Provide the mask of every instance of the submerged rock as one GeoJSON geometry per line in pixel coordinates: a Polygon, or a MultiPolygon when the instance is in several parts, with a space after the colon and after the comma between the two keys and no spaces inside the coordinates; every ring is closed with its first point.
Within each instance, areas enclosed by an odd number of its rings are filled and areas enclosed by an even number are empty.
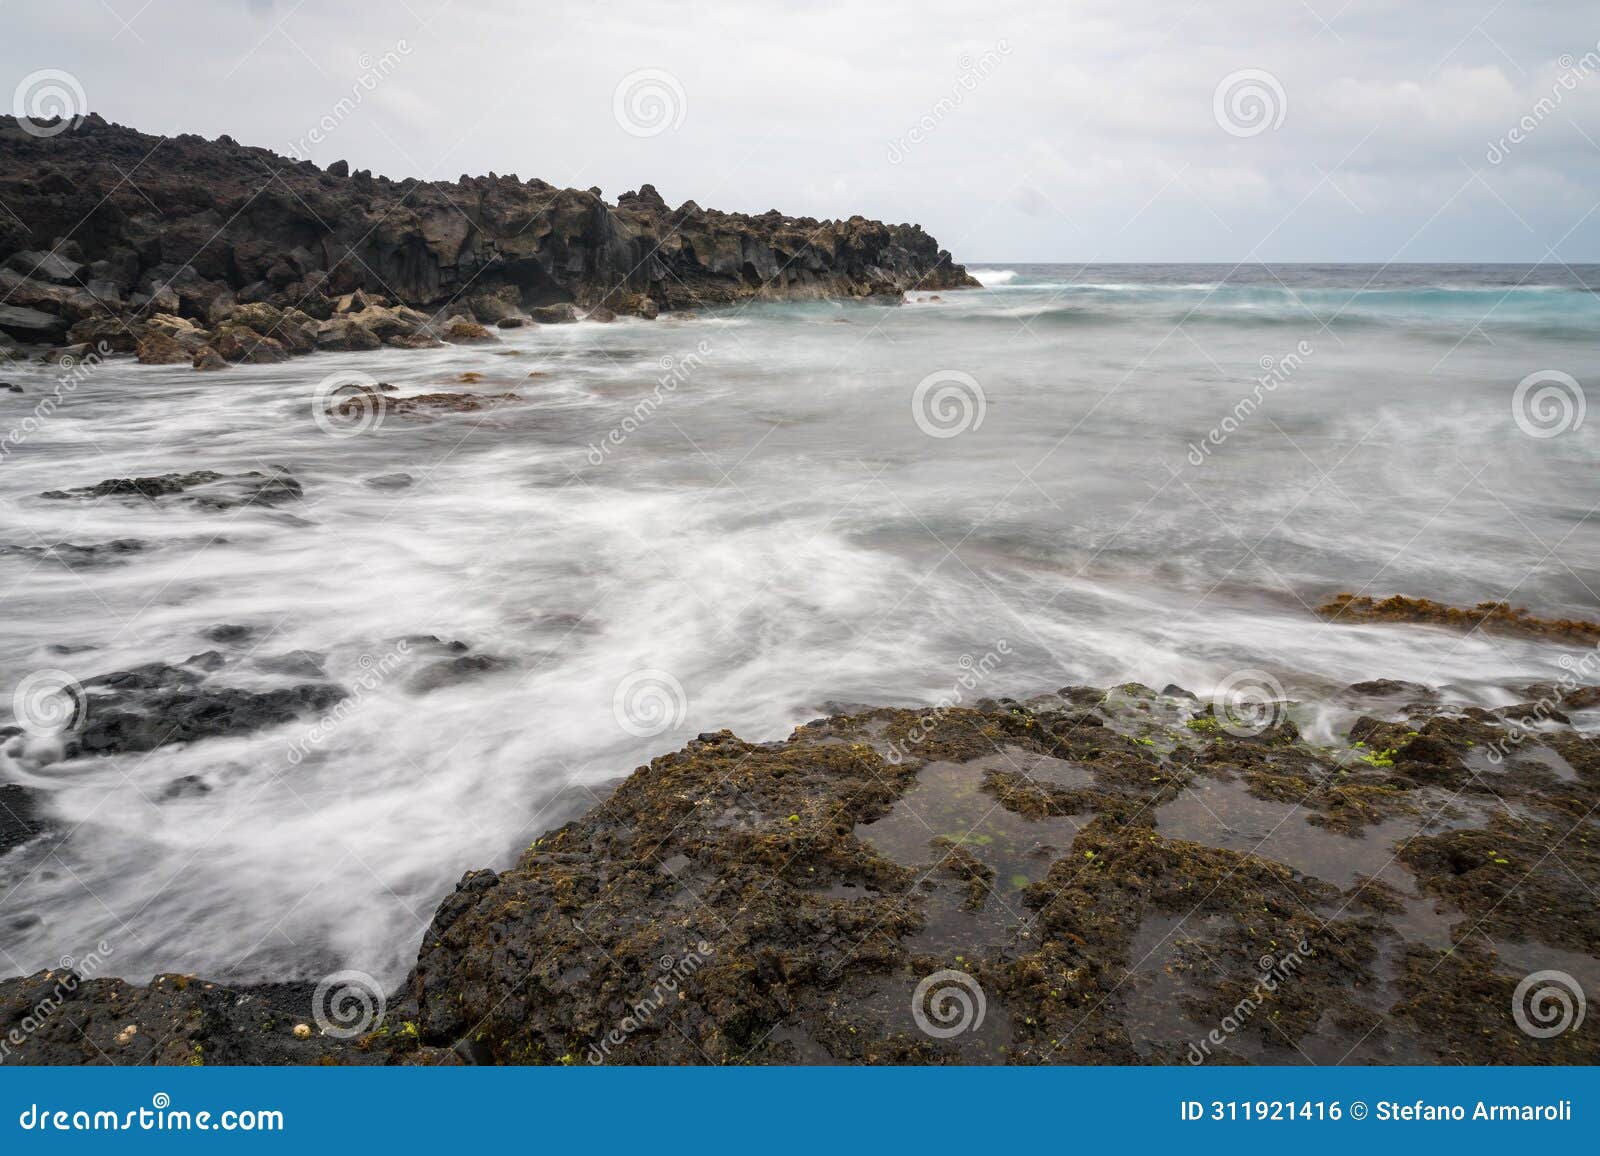
{"type": "Polygon", "coordinates": [[[254,471],[230,476],[207,470],[144,477],[108,479],[90,486],[44,492],[39,496],[54,500],[90,500],[111,497],[138,498],[153,501],[169,497],[210,510],[227,510],[249,505],[270,506],[304,498],[303,487],[287,470],[276,467],[269,471],[254,471]]]}

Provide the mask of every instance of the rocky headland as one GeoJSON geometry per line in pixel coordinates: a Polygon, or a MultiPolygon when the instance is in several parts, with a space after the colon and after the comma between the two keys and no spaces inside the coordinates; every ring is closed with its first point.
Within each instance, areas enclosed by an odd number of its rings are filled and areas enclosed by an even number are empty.
{"type": "Polygon", "coordinates": [[[153,137],[91,115],[56,136],[32,136],[11,117],[0,117],[0,199],[10,211],[0,219],[0,358],[22,346],[81,356],[96,349],[136,354],[141,361],[213,369],[241,362],[270,362],[313,351],[430,347],[442,342],[491,342],[495,327],[679,313],[756,298],[898,297],[908,289],[953,289],[977,284],[918,225],[786,216],[775,209],[755,216],[704,209],[691,200],[672,208],[649,183],[607,202],[599,189],[566,189],[507,173],[445,181],[392,180],[336,162],[325,169],[223,138],[153,137]]]}

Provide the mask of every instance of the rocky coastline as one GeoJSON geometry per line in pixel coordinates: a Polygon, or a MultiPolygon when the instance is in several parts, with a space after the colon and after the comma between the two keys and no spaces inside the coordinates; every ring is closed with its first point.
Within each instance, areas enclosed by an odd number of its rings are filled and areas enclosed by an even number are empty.
{"type": "MultiPolygon", "coordinates": [[[[1600,1025],[1592,1018],[1548,1039],[1518,1030],[1519,977],[1552,966],[1588,979],[1600,950],[1600,854],[1591,817],[1600,799],[1600,755],[1570,717],[1600,704],[1595,687],[1561,684],[1521,688],[1529,702],[1494,710],[1447,705],[1429,688],[1379,679],[1332,692],[1325,703],[1256,702],[1245,715],[1172,686],[1068,687],[1041,697],[840,713],[802,725],[785,741],[757,743],[710,732],[636,770],[589,813],[534,841],[509,869],[470,871],[439,904],[410,975],[397,991],[343,991],[353,1031],[314,980],[237,989],[192,976],[160,975],[146,986],[59,969],[0,983],[0,1022],[10,1062],[54,1064],[1151,1063],[1593,1063],[1600,1059],[1600,1025]],[[1338,742],[1314,742],[1295,721],[1312,705],[1341,714],[1338,742]]],[[[267,724],[339,694],[311,676],[296,702],[210,702],[201,671],[218,661],[203,654],[178,667],[119,673],[91,685],[102,720],[185,709],[212,727],[183,737],[267,724]]],[[[96,749],[146,749],[143,732],[105,723],[83,733],[96,749]]],[[[438,664],[460,664],[449,644],[421,642],[438,664]]]]}
{"type": "Polygon", "coordinates": [[[775,209],[755,216],[704,209],[691,200],[671,208],[649,183],[606,202],[600,189],[564,189],[508,173],[446,181],[392,180],[336,162],[325,169],[224,138],[154,137],[91,115],[47,138],[24,131],[13,117],[0,117],[0,199],[10,210],[0,222],[0,360],[33,354],[55,359],[114,351],[154,364],[192,363],[198,370],[275,361],[320,350],[365,350],[492,342],[497,327],[678,314],[755,299],[884,298],[897,300],[909,289],[947,290],[977,285],[919,225],[787,216],[775,209]]]}

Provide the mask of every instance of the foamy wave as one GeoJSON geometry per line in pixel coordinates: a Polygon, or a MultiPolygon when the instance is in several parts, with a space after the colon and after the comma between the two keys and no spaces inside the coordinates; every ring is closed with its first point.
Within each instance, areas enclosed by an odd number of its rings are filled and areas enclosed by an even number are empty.
{"type": "Polygon", "coordinates": [[[1016,278],[1017,274],[1015,270],[1005,269],[976,269],[968,272],[985,287],[989,287],[1008,284],[1016,278]]]}

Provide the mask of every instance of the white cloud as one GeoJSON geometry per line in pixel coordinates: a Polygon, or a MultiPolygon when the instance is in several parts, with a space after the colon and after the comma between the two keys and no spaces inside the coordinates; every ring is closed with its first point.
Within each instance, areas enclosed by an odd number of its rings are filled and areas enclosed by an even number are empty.
{"type": "Polygon", "coordinates": [[[1558,84],[1563,53],[1580,59],[1600,34],[1591,3],[1490,0],[1413,10],[1371,0],[1299,4],[1020,0],[858,4],[731,0],[692,5],[616,0],[600,6],[570,2],[243,4],[228,9],[149,5],[124,30],[96,0],[67,2],[8,9],[0,81],[46,66],[74,71],[97,112],[152,132],[197,131],[284,150],[350,91],[361,65],[406,39],[411,52],[310,155],[398,176],[448,177],[491,170],[617,192],[650,180],[673,202],[833,216],[855,212],[922,223],[965,259],[1242,259],[1537,259],[1556,241],[1565,260],[1600,259],[1600,214],[1579,225],[1600,182],[1600,117],[1600,73],[1584,77],[1497,166],[1484,153],[1558,84]],[[647,139],[628,135],[612,119],[612,93],[620,77],[643,67],[672,71],[688,101],[682,127],[647,139]],[[1281,127],[1246,138],[1228,135],[1213,119],[1213,94],[1221,78],[1242,69],[1264,69],[1279,80],[1288,103],[1281,127]],[[973,85],[960,88],[964,65],[1005,42],[1011,49],[973,85]]]}

